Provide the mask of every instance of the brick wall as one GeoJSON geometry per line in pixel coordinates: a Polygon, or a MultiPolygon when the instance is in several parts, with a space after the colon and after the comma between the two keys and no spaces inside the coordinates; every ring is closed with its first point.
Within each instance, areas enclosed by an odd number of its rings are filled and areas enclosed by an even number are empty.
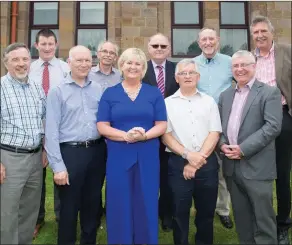
{"type": "MultiPolygon", "coordinates": [[[[147,53],[147,44],[149,37],[157,32],[161,32],[171,38],[171,3],[166,1],[148,2],[134,1],[132,2],[108,2],[108,38],[114,41],[120,46],[122,51],[129,47],[138,47],[142,49],[147,53]]],[[[275,41],[285,43],[291,43],[291,2],[263,2],[251,1],[249,4],[249,18],[251,19],[254,15],[261,14],[269,17],[275,28],[275,41]]],[[[71,47],[75,45],[75,14],[76,2],[60,2],[59,48],[59,56],[65,58],[68,56],[68,52],[71,47]]],[[[17,41],[28,43],[29,7],[29,2],[19,2],[18,28],[17,33],[17,41]]],[[[204,1],[203,6],[203,22],[204,26],[212,27],[219,31],[219,2],[204,1]]],[[[1,2],[1,52],[9,44],[10,28],[10,2],[1,2]]],[[[1,62],[1,76],[6,72],[1,62]]],[[[253,48],[252,40],[251,43],[251,48],[253,48]]]]}

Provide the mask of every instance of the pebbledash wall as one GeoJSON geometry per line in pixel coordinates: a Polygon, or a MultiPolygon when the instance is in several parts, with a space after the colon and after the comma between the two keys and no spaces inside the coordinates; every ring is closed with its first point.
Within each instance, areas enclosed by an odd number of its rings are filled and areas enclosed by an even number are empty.
{"type": "MultiPolygon", "coordinates": [[[[148,38],[155,33],[160,32],[170,37],[171,40],[181,38],[178,36],[174,37],[175,31],[177,35],[183,34],[182,38],[186,36],[191,37],[186,33],[179,29],[196,29],[194,33],[202,27],[206,26],[214,28],[221,34],[220,29],[241,28],[245,28],[240,25],[224,25],[223,21],[222,2],[213,2],[209,1],[199,2],[191,2],[199,4],[197,10],[199,15],[198,19],[193,22],[194,25],[188,25],[189,23],[180,22],[183,18],[184,7],[181,3],[177,4],[178,11],[173,9],[177,2],[157,1],[137,1],[128,2],[106,2],[104,10],[105,20],[104,27],[107,39],[115,41],[120,47],[122,51],[129,47],[137,47],[147,51],[147,46],[148,38]],[[176,13],[178,19],[174,21],[176,13]]],[[[246,18],[245,26],[247,35],[247,41],[249,49],[254,49],[248,28],[250,21],[253,16],[260,14],[268,17],[271,21],[275,28],[275,41],[282,43],[291,43],[291,1],[281,2],[264,2],[253,1],[249,2],[244,2],[244,18],[246,18]]],[[[58,33],[59,49],[58,57],[66,59],[69,49],[77,43],[76,33],[78,28],[78,12],[76,8],[80,7],[80,3],[76,2],[62,1],[58,3],[58,33]]],[[[32,4],[29,2],[18,2],[17,29],[17,41],[26,43],[31,46],[30,36],[31,34],[31,8],[32,4]]],[[[5,2],[1,1],[1,57],[4,48],[10,44],[11,26],[11,11],[12,7],[11,2],[5,2]]],[[[172,59],[178,60],[186,56],[193,56],[189,53],[177,52],[172,49],[172,59]]],[[[5,74],[5,69],[1,61],[1,76],[5,74]]],[[[191,13],[185,7],[186,14],[191,13]]]]}

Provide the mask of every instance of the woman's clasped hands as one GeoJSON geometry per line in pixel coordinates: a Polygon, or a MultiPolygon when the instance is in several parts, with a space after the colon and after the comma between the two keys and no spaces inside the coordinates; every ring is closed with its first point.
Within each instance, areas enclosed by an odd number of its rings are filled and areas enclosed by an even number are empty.
{"type": "Polygon", "coordinates": [[[146,133],[144,128],[140,127],[135,127],[126,132],[124,136],[124,140],[128,143],[134,143],[139,141],[143,141],[147,140],[147,138],[146,133]]]}

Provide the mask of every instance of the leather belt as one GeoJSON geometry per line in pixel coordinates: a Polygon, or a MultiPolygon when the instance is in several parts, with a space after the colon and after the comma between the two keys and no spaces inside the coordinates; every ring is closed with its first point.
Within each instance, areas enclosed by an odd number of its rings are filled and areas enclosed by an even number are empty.
{"type": "Polygon", "coordinates": [[[40,145],[36,148],[24,148],[18,147],[2,144],[0,144],[0,148],[4,150],[11,151],[9,152],[22,153],[36,153],[43,147],[40,145]]]}
{"type": "Polygon", "coordinates": [[[100,138],[95,140],[91,140],[80,142],[76,142],[72,141],[68,142],[63,142],[59,144],[61,145],[65,145],[75,147],[83,147],[87,148],[93,146],[102,142],[104,142],[104,138],[100,138]]]}

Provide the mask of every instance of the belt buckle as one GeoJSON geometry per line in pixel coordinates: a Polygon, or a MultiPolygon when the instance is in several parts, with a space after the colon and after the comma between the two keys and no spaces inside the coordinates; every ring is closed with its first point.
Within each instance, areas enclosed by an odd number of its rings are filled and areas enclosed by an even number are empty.
{"type": "Polygon", "coordinates": [[[87,149],[89,146],[89,141],[85,141],[85,145],[87,149]]]}

